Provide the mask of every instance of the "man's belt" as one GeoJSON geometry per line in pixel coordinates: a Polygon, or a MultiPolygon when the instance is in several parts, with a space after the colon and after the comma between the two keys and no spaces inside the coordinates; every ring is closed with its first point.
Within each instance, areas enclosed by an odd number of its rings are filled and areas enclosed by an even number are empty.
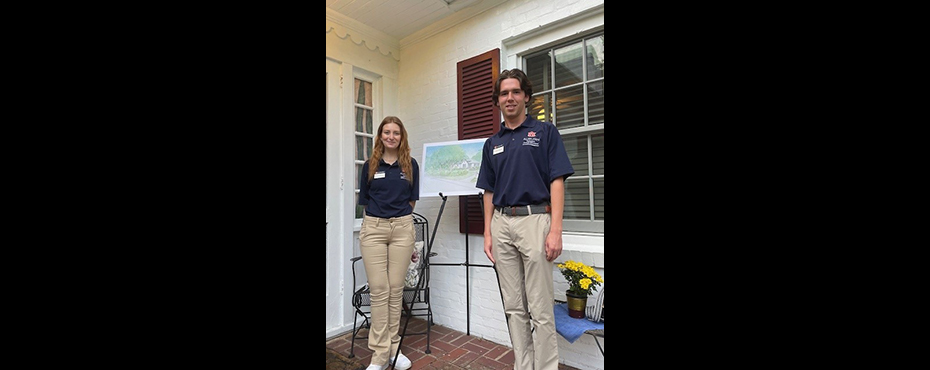
{"type": "Polygon", "coordinates": [[[523,216],[527,215],[536,214],[551,213],[551,206],[547,204],[540,204],[536,205],[514,206],[496,207],[494,208],[503,214],[513,216],[523,216]]]}

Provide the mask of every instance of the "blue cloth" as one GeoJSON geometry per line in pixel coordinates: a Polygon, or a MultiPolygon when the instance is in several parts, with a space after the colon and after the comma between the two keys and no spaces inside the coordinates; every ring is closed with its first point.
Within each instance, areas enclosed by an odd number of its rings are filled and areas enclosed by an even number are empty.
{"type": "Polygon", "coordinates": [[[557,332],[562,336],[570,343],[572,343],[582,336],[587,330],[604,329],[604,322],[596,323],[584,318],[573,318],[568,315],[567,303],[562,303],[554,305],[554,313],[557,332]]]}

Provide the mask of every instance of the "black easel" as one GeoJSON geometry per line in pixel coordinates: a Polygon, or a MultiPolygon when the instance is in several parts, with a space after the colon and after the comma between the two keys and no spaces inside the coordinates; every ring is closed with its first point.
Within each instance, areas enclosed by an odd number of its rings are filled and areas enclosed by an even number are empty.
{"type": "MultiPolygon", "coordinates": [[[[468,222],[468,202],[467,199],[464,203],[466,208],[464,213],[465,221],[465,262],[461,263],[439,263],[431,264],[431,266],[466,266],[466,293],[467,330],[466,334],[470,336],[470,289],[468,284],[469,280],[469,270],[467,267],[487,267],[494,268],[494,265],[471,264],[469,259],[468,222]]],[[[478,192],[479,197],[483,196],[483,192],[478,192]]]]}

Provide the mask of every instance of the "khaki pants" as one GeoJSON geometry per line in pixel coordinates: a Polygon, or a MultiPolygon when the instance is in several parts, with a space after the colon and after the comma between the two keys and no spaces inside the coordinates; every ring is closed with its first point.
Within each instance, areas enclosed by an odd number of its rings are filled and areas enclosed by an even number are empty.
{"type": "Polygon", "coordinates": [[[551,221],[551,214],[536,214],[524,216],[503,215],[498,211],[494,211],[491,219],[492,249],[502,297],[505,314],[515,356],[514,370],[558,370],[558,345],[553,308],[554,304],[553,271],[553,263],[546,260],[545,239],[550,229],[551,221]]]}
{"type": "Polygon", "coordinates": [[[397,345],[400,340],[399,329],[405,278],[414,247],[415,235],[412,215],[387,219],[365,215],[359,235],[360,241],[360,250],[364,264],[371,294],[371,324],[368,340],[369,349],[373,351],[370,364],[386,366],[389,358],[393,358],[397,350],[397,345]]]}

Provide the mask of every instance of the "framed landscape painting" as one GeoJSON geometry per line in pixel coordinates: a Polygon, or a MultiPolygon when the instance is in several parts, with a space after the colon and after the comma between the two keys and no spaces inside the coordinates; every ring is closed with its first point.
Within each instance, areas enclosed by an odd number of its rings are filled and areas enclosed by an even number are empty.
{"type": "Polygon", "coordinates": [[[482,190],[475,187],[481,162],[483,145],[487,138],[474,139],[424,144],[420,177],[420,197],[438,197],[440,192],[444,196],[467,195],[477,195],[482,190]]]}

